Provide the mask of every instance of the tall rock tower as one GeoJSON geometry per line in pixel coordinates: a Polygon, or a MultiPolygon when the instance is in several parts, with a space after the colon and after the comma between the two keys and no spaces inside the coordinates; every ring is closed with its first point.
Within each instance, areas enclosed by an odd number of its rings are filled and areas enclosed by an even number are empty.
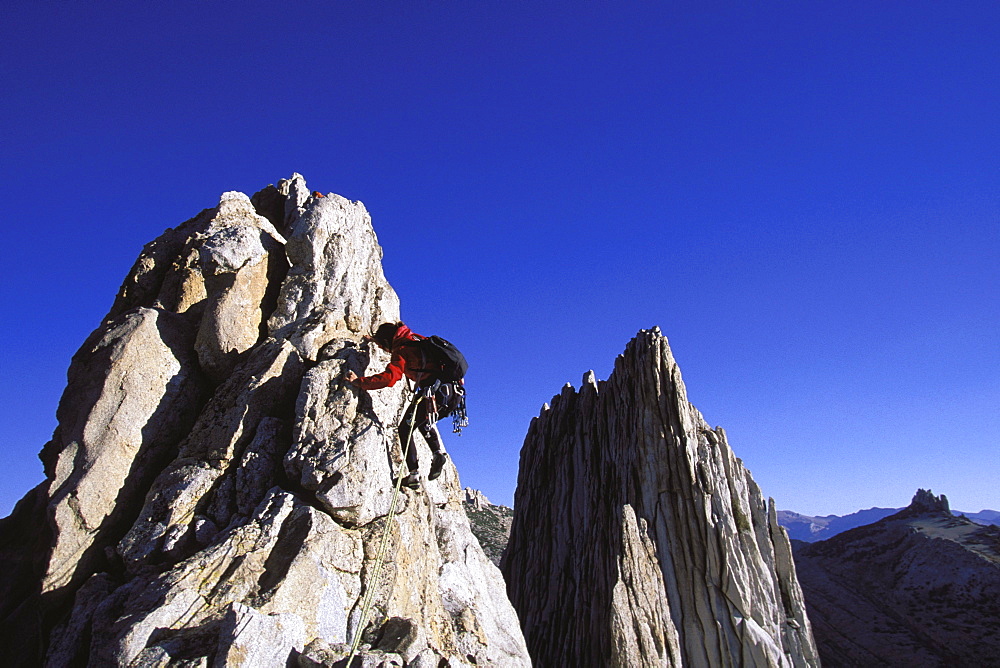
{"type": "Polygon", "coordinates": [[[778,525],[773,501],[767,504],[749,473],[733,453],[721,428],[711,429],[691,404],[666,339],[656,330],[640,332],[619,357],[609,380],[599,382],[588,372],[578,392],[568,385],[532,422],[522,450],[511,537],[502,564],[510,598],[518,612],[534,666],[564,666],[815,666],[819,663],[785,531],[778,525]]]}
{"type": "MultiPolygon", "coordinates": [[[[372,373],[389,361],[384,353],[361,342],[380,323],[399,319],[398,297],[383,277],[380,248],[364,205],[333,195],[312,198],[301,175],[255,194],[225,193],[218,204],[146,245],[109,313],[73,358],[53,440],[42,449],[46,478],[0,524],[0,646],[7,666],[329,666],[345,658],[348,643],[360,632],[365,666],[527,666],[527,653],[500,574],[470,532],[457,473],[449,463],[440,479],[403,492],[392,516],[393,477],[402,457],[395,433],[406,399],[402,386],[368,394],[338,381],[343,372],[372,373]],[[372,593],[372,610],[362,628],[362,598],[372,593]],[[383,535],[387,541],[383,568],[375,568],[383,535]]],[[[431,454],[418,434],[413,441],[425,468],[431,454]]]]}

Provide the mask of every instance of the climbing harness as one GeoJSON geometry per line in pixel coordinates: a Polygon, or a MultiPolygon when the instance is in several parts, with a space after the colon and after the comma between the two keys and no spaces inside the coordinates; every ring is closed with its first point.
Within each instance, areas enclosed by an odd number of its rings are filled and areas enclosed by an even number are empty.
{"type": "Polygon", "coordinates": [[[439,410],[437,399],[437,391],[441,386],[441,381],[436,381],[432,384],[421,389],[422,396],[427,403],[426,414],[427,412],[427,419],[429,424],[435,424],[439,418],[438,414],[439,410]]]}
{"type": "Polygon", "coordinates": [[[466,394],[464,386],[460,383],[452,383],[453,390],[458,397],[455,407],[451,414],[453,425],[453,433],[461,436],[462,429],[469,425],[466,409],[466,394]]]}
{"type": "Polygon", "coordinates": [[[436,424],[440,417],[441,407],[439,401],[444,404],[445,414],[452,416],[453,433],[460,435],[463,428],[469,425],[466,409],[466,394],[464,386],[461,382],[443,382],[437,379],[435,382],[417,390],[422,394],[427,403],[427,414],[429,424],[436,424]]]}
{"type": "MultiPolygon", "coordinates": [[[[384,558],[390,530],[395,513],[396,504],[401,488],[402,474],[396,476],[393,495],[391,501],[389,510],[369,587],[363,602],[361,615],[357,626],[350,654],[345,665],[350,668],[359,647],[361,638],[374,597],[380,572],[384,558]]],[[[412,441],[415,417],[418,405],[424,400],[424,396],[418,395],[412,405],[412,411],[408,423],[410,427],[406,442],[403,446],[403,456],[402,463],[405,467],[407,453],[412,441]]]]}

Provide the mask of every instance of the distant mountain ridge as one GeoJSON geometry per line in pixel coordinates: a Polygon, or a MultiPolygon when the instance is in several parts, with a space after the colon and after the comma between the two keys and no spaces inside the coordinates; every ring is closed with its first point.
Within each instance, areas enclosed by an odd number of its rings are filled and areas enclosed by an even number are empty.
{"type": "Polygon", "coordinates": [[[811,543],[794,541],[795,561],[823,667],[875,665],[937,667],[1000,667],[1000,638],[995,631],[1000,625],[1000,526],[982,526],[965,517],[951,515],[946,496],[935,497],[929,490],[918,490],[910,506],[874,523],[848,530],[830,539],[811,543]]]}
{"type": "Polygon", "coordinates": [[[979,524],[988,525],[995,525],[1000,526],[1000,511],[990,510],[984,510],[977,513],[969,513],[957,512],[956,514],[964,516],[979,524]]]}
{"type": "MultiPolygon", "coordinates": [[[[778,510],[777,515],[779,524],[787,529],[790,539],[811,542],[828,539],[844,531],[876,522],[899,512],[904,508],[889,508],[873,507],[845,515],[810,516],[786,510],[778,510]]],[[[980,525],[1000,525],[1000,512],[986,509],[976,513],[954,511],[955,516],[963,516],[980,525]]]]}

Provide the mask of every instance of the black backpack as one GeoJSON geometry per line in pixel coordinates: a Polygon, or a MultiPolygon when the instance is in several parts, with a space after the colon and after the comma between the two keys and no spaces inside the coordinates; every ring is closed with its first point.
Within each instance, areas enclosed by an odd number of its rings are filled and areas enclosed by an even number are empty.
{"type": "Polygon", "coordinates": [[[461,380],[467,372],[468,364],[463,354],[450,342],[438,336],[434,335],[429,337],[406,341],[405,345],[419,348],[423,354],[428,368],[413,369],[417,371],[432,374],[435,379],[445,382],[452,382],[461,380]]]}

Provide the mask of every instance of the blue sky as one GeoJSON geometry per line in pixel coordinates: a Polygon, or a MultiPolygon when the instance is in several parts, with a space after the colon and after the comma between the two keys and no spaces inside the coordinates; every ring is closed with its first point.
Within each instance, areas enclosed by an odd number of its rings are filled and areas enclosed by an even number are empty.
{"type": "Polygon", "coordinates": [[[227,189],[251,193],[298,170],[314,188],[365,202],[384,248],[386,275],[401,296],[403,317],[417,331],[453,339],[470,358],[471,426],[461,438],[445,437],[465,484],[480,488],[495,502],[512,503],[519,451],[529,420],[566,381],[577,385],[588,368],[606,378],[616,356],[639,329],[659,325],[670,340],[693,401],[711,424],[726,427],[733,448],[778,507],[815,515],[906,504],[917,487],[930,487],[962,510],[998,509],[1000,369],[1000,4],[993,2],[626,2],[138,3],[38,1],[6,7],[0,33],[5,102],[0,108],[0,183],[6,239],[0,246],[6,326],[0,329],[0,516],[43,477],[36,454],[50,436],[70,357],[103,316],[143,244],[218,201],[227,189]]]}

